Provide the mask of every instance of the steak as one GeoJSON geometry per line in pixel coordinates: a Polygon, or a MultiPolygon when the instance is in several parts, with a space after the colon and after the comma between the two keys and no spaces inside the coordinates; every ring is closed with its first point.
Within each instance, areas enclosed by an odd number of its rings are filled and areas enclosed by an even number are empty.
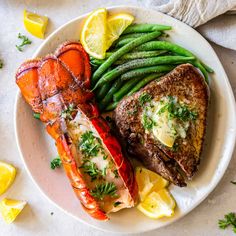
{"type": "Polygon", "coordinates": [[[197,171],[200,160],[206,128],[206,123],[209,98],[209,88],[202,76],[195,67],[189,64],[183,64],[178,66],[168,74],[162,77],[160,80],[151,82],[138,92],[130,96],[126,97],[120,102],[115,110],[114,115],[116,127],[126,146],[127,151],[132,156],[138,159],[149,169],[159,174],[176,185],[181,186],[186,186],[184,175],[190,180],[197,171]],[[176,137],[173,147],[169,147],[160,142],[151,132],[147,132],[142,123],[142,116],[146,107],[151,106],[151,101],[159,102],[166,98],[174,98],[181,102],[186,107],[190,107],[196,113],[196,118],[189,121],[185,137],[176,137]],[[141,103],[140,97],[147,95],[152,99],[141,103]]]}

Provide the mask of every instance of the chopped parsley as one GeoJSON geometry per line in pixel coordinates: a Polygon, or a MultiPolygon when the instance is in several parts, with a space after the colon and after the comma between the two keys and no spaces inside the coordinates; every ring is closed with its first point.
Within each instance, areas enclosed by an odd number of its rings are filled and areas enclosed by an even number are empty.
{"type": "Polygon", "coordinates": [[[40,119],[40,113],[34,113],[33,116],[35,119],[40,119]]]}
{"type": "Polygon", "coordinates": [[[75,110],[74,105],[75,104],[69,104],[69,105],[66,109],[61,112],[61,117],[67,119],[72,120],[73,119],[72,114],[75,110]]]}
{"type": "Polygon", "coordinates": [[[146,93],[141,94],[139,98],[138,97],[139,104],[142,108],[143,107],[145,103],[150,102],[152,98],[153,97],[149,94],[145,92],[146,93]]]}
{"type": "Polygon", "coordinates": [[[107,167],[104,167],[102,171],[102,176],[106,177],[104,176],[106,176],[107,167]]]}
{"type": "Polygon", "coordinates": [[[152,129],[152,128],[155,124],[155,123],[151,118],[146,115],[146,113],[144,113],[142,119],[142,121],[144,128],[148,130],[152,129]]]}
{"type": "Polygon", "coordinates": [[[161,114],[167,111],[168,113],[168,119],[176,118],[182,121],[196,120],[197,116],[198,116],[196,112],[189,110],[187,106],[179,103],[177,101],[174,97],[170,96],[168,96],[168,102],[163,106],[162,107],[158,112],[158,114],[161,114]]]}
{"type": "Polygon", "coordinates": [[[218,221],[218,225],[220,229],[225,229],[229,226],[231,225],[234,228],[232,228],[234,233],[236,233],[236,217],[235,213],[232,212],[227,214],[223,217],[225,218],[218,221]]]}
{"type": "Polygon", "coordinates": [[[51,162],[50,165],[52,170],[54,170],[56,168],[60,168],[62,163],[60,157],[56,157],[58,158],[54,158],[51,162]]]}
{"type": "Polygon", "coordinates": [[[103,200],[105,196],[110,196],[114,198],[119,196],[117,194],[117,189],[116,185],[112,182],[106,182],[104,183],[103,183],[96,185],[96,187],[90,191],[92,196],[100,200],[103,200]]]}
{"type": "Polygon", "coordinates": [[[101,140],[93,135],[92,131],[87,131],[81,135],[81,141],[79,143],[79,147],[82,152],[87,158],[89,157],[93,157],[97,156],[100,150],[103,150],[102,143],[101,145],[101,140]]]}
{"type": "Polygon", "coordinates": [[[27,36],[21,34],[20,32],[18,35],[18,38],[22,40],[21,44],[17,45],[16,44],[16,48],[21,52],[23,51],[23,47],[26,45],[28,45],[32,43],[32,41],[27,38],[29,37],[25,37],[27,36]]]}
{"type": "Polygon", "coordinates": [[[79,167],[83,169],[84,173],[86,173],[91,177],[91,181],[93,181],[97,179],[100,174],[101,176],[101,171],[99,170],[94,162],[88,161],[86,161],[79,167]]]}
{"type": "Polygon", "coordinates": [[[122,202],[118,201],[113,204],[115,208],[116,207],[120,205],[121,203],[122,205],[122,202]]]}

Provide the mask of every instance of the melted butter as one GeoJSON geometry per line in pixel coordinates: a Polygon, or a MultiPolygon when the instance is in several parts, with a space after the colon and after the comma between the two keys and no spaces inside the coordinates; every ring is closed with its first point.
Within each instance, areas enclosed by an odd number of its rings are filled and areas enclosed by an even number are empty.
{"type": "Polygon", "coordinates": [[[165,112],[160,112],[163,107],[167,105],[168,101],[167,97],[160,100],[162,101],[151,101],[148,106],[146,106],[143,112],[142,117],[142,123],[145,129],[145,133],[150,133],[163,144],[168,147],[173,147],[175,141],[178,136],[182,138],[182,139],[186,138],[187,131],[189,127],[189,121],[181,121],[181,122],[175,118],[170,118],[170,117],[167,110],[163,111],[165,112]]]}

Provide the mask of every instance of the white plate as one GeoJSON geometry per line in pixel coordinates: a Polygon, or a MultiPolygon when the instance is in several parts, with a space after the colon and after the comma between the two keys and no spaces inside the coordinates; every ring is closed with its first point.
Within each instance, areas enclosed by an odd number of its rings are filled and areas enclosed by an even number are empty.
{"type": "MultiPolygon", "coordinates": [[[[157,220],[152,220],[146,217],[135,208],[123,210],[117,213],[111,215],[111,220],[108,222],[100,222],[93,219],[86,213],[81,208],[80,204],[73,191],[65,175],[62,170],[52,171],[49,166],[50,158],[56,156],[56,150],[53,141],[46,132],[42,124],[33,118],[31,109],[22,98],[20,94],[17,94],[15,114],[15,130],[18,147],[27,170],[41,191],[54,203],[61,209],[81,221],[99,229],[113,232],[128,233],[137,233],[152,230],[167,225],[185,215],[193,209],[207,197],[221,179],[230,161],[235,141],[236,131],[235,102],[229,82],[224,70],[217,56],[209,44],[198,32],[181,22],[168,16],[155,11],[141,8],[131,7],[116,7],[109,10],[112,12],[128,12],[134,15],[136,22],[165,24],[173,26],[173,30],[169,32],[171,41],[183,46],[191,51],[215,70],[215,74],[211,76],[211,102],[208,120],[208,124],[206,142],[199,171],[186,188],[181,188],[171,185],[171,191],[177,202],[178,208],[174,217],[157,220]]],[[[82,21],[85,16],[81,16],[64,25],[54,32],[39,48],[32,57],[43,56],[53,51],[57,46],[64,41],[74,39],[78,40],[82,21]]]]}

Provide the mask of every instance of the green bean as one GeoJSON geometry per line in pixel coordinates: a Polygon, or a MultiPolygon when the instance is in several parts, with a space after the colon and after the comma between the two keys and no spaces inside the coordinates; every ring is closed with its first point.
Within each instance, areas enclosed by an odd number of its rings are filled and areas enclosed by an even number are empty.
{"type": "Polygon", "coordinates": [[[214,70],[210,67],[201,61],[200,62],[205,69],[208,73],[214,73],[214,70]]]}
{"type": "Polygon", "coordinates": [[[92,58],[91,60],[90,58],[90,63],[95,66],[98,66],[105,62],[105,60],[104,59],[100,59],[92,58]]]}
{"type": "Polygon", "coordinates": [[[102,110],[111,102],[113,98],[113,94],[120,89],[123,83],[124,82],[120,80],[122,79],[119,79],[115,81],[110,89],[106,95],[99,104],[100,111],[101,110],[102,110]]]}
{"type": "Polygon", "coordinates": [[[124,32],[123,33],[123,34],[134,33],[142,33],[156,31],[160,31],[169,30],[173,27],[170,26],[154,24],[134,24],[129,26],[128,26],[124,32]]]}
{"type": "Polygon", "coordinates": [[[191,63],[192,64],[198,68],[199,68],[199,69],[202,73],[204,77],[206,82],[209,83],[209,81],[208,74],[206,70],[200,62],[199,60],[196,60],[191,63]]]}
{"type": "Polygon", "coordinates": [[[175,68],[175,66],[171,65],[158,65],[160,66],[156,66],[141,68],[135,69],[127,72],[121,76],[121,79],[122,81],[131,79],[136,77],[143,76],[153,73],[168,72],[175,68]]]}
{"type": "Polygon", "coordinates": [[[146,34],[147,33],[132,33],[128,34],[122,35],[118,38],[121,40],[129,38],[137,38],[146,34]]]}
{"type": "Polygon", "coordinates": [[[131,89],[135,86],[140,79],[141,78],[134,78],[136,79],[128,80],[113,96],[113,100],[116,102],[120,101],[130,90],[131,89]]]}
{"type": "Polygon", "coordinates": [[[117,106],[119,102],[113,102],[109,104],[105,109],[105,111],[110,111],[114,110],[117,106]]]}
{"type": "Polygon", "coordinates": [[[158,50],[167,50],[175,53],[179,55],[190,57],[194,57],[196,58],[194,54],[193,54],[189,51],[182,47],[176,44],[171,43],[166,41],[152,41],[145,43],[140,46],[139,45],[136,49],[135,47],[135,51],[141,51],[158,50]]]}
{"type": "Polygon", "coordinates": [[[112,85],[112,82],[108,83],[107,83],[102,86],[100,90],[96,92],[96,97],[97,101],[99,101],[103,99],[106,95],[107,93],[110,89],[112,85]]]}
{"type": "Polygon", "coordinates": [[[193,64],[200,69],[204,76],[208,84],[208,75],[206,70],[197,57],[192,53],[186,49],[180,46],[169,42],[163,41],[150,41],[152,42],[148,42],[136,48],[136,50],[140,51],[153,50],[157,50],[161,49],[164,50],[168,50],[179,55],[190,57],[194,57],[196,58],[196,62],[195,63],[191,63],[193,64]]]}
{"type": "Polygon", "coordinates": [[[138,82],[128,93],[127,96],[129,96],[138,91],[143,87],[149,83],[150,82],[162,76],[163,75],[165,74],[163,73],[154,73],[156,74],[151,74],[146,77],[138,82]]]}
{"type": "MultiPolygon", "coordinates": [[[[161,50],[157,51],[146,51],[134,52],[128,53],[123,56],[113,64],[118,65],[125,63],[129,60],[136,59],[147,58],[159,56],[166,53],[168,51],[164,50],[161,50]]],[[[106,61],[103,59],[98,59],[92,58],[89,60],[91,60],[90,62],[97,66],[98,65],[100,65],[106,61]]],[[[113,54],[114,53],[109,52],[105,54],[107,58],[113,54]]]]}
{"type": "Polygon", "coordinates": [[[160,35],[161,35],[161,32],[157,31],[155,32],[153,32],[140,37],[136,39],[124,46],[119,49],[110,56],[95,72],[92,77],[92,84],[94,85],[99,79],[102,74],[116,61],[125,54],[132,50],[136,47],[140,45],[153,39],[154,39],[160,35]]]}
{"type": "Polygon", "coordinates": [[[99,87],[108,82],[113,80],[124,73],[132,69],[134,69],[144,67],[167,64],[179,63],[178,64],[185,62],[191,62],[189,61],[196,59],[193,57],[173,56],[160,56],[158,57],[148,58],[142,59],[138,59],[130,61],[117,67],[103,75],[102,77],[97,83],[94,88],[94,90],[99,87]]]}
{"type": "Polygon", "coordinates": [[[158,51],[148,51],[144,52],[146,51],[136,52],[131,52],[126,54],[119,59],[122,59],[126,60],[137,59],[146,58],[159,56],[167,52],[166,50],[160,50],[158,51]]]}
{"type": "Polygon", "coordinates": [[[119,40],[114,44],[115,48],[119,48],[131,42],[137,38],[127,38],[125,39],[119,40]]]}

